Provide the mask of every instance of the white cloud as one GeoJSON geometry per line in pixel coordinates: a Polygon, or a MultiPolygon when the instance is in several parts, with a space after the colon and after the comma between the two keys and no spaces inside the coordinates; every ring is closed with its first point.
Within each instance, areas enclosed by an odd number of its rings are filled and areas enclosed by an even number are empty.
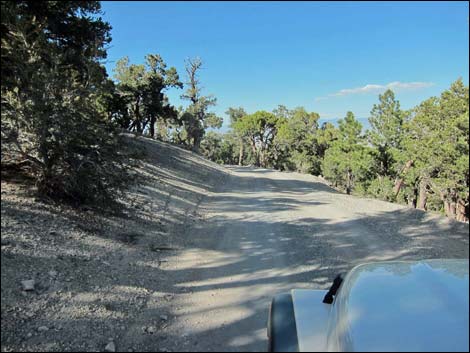
{"type": "Polygon", "coordinates": [[[393,91],[412,90],[420,89],[429,87],[434,85],[434,83],[428,82],[403,82],[395,81],[385,85],[373,84],[368,84],[364,86],[360,87],[353,88],[343,89],[335,93],[329,94],[328,96],[320,97],[315,98],[315,101],[319,101],[324,100],[330,97],[334,97],[351,95],[356,94],[375,93],[379,93],[384,91],[388,89],[392,89],[393,91]]]}

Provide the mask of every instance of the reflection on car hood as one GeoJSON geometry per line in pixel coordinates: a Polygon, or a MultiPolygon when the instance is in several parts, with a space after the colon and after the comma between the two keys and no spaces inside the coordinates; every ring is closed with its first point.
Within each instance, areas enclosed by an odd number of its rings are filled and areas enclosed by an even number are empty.
{"type": "Polygon", "coordinates": [[[419,262],[392,262],[365,264],[356,267],[347,275],[337,296],[329,322],[328,349],[338,351],[469,351],[469,260],[427,260],[419,262]]]}

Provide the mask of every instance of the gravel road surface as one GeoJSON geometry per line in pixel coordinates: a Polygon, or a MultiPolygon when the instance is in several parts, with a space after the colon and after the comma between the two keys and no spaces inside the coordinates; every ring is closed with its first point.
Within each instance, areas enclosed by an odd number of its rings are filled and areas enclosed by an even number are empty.
{"type": "Polygon", "coordinates": [[[358,263],[373,261],[437,258],[469,258],[468,225],[451,222],[444,218],[378,200],[359,198],[338,193],[313,176],[246,167],[228,167],[229,175],[205,201],[202,206],[206,218],[186,234],[191,241],[168,269],[169,277],[175,279],[174,286],[182,293],[174,302],[176,318],[167,332],[174,337],[174,350],[223,351],[266,351],[266,323],[270,299],[274,294],[294,288],[327,289],[336,273],[345,272],[358,263]]]}
{"type": "Polygon", "coordinates": [[[35,198],[33,186],[21,180],[1,180],[1,351],[263,351],[267,349],[266,326],[269,302],[273,295],[294,288],[327,289],[335,276],[362,262],[404,259],[447,258],[469,258],[469,225],[451,221],[443,217],[376,200],[345,195],[332,189],[321,179],[313,176],[247,167],[221,167],[189,151],[150,139],[128,136],[131,140],[145,148],[147,156],[138,172],[142,178],[122,201],[122,211],[116,214],[98,211],[84,207],[77,209],[35,198]]]}

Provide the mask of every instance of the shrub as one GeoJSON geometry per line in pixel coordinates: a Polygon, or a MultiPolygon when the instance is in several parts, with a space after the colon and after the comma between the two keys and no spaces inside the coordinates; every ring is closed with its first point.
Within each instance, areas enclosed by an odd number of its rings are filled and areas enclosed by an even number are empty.
{"type": "Polygon", "coordinates": [[[129,169],[134,159],[125,149],[116,127],[107,119],[107,115],[99,104],[100,99],[106,92],[106,77],[104,69],[98,61],[105,56],[104,46],[109,40],[109,25],[94,15],[99,13],[100,7],[98,2],[48,2],[38,5],[34,2],[2,2],[2,110],[1,133],[2,165],[18,165],[27,166],[28,172],[35,177],[39,193],[54,198],[63,199],[77,203],[105,203],[113,199],[131,178],[129,169]]]}

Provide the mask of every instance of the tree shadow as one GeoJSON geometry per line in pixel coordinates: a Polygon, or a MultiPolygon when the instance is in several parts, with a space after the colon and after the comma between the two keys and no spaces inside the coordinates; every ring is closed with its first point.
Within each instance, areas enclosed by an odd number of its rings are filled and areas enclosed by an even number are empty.
{"type": "Polygon", "coordinates": [[[151,142],[145,171],[150,178],[135,191],[135,201],[122,217],[99,218],[91,212],[79,212],[50,207],[39,203],[25,204],[20,201],[2,200],[2,217],[9,218],[9,223],[2,223],[2,321],[1,342],[4,349],[58,351],[75,350],[102,350],[112,336],[119,351],[151,351],[264,351],[266,347],[266,324],[269,302],[273,295],[295,288],[326,289],[338,273],[344,273],[360,263],[375,261],[418,260],[433,258],[469,258],[468,225],[433,216],[416,210],[402,209],[366,214],[357,213],[348,219],[333,220],[315,211],[331,204],[325,196],[336,192],[322,183],[304,180],[270,179],[268,170],[250,170],[233,166],[231,175],[209,163],[201,162],[198,156],[168,145],[151,142]],[[198,212],[202,201],[210,193],[213,216],[204,220],[191,221],[198,212]],[[20,281],[33,277],[39,285],[35,293],[20,294],[20,281]],[[178,244],[183,250],[164,252],[151,251],[149,243],[178,244]],[[311,215],[285,220],[282,215],[312,208],[311,215]],[[138,230],[139,236],[133,240],[122,235],[138,230]],[[37,328],[43,325],[50,327],[47,332],[37,334],[37,328]],[[229,180],[233,189],[225,190],[220,185],[229,180]],[[49,275],[51,269],[59,272],[55,279],[49,275]],[[165,263],[178,258],[178,266],[165,263]],[[282,191],[282,196],[269,194],[282,191]],[[202,298],[206,304],[198,304],[202,298]]]}
{"type": "MultiPolygon", "coordinates": [[[[16,262],[29,261],[34,267],[38,282],[52,283],[44,274],[51,268],[60,268],[60,261],[75,263],[76,271],[59,274],[59,278],[42,293],[32,294],[39,300],[46,295],[60,291],[72,296],[54,294],[54,307],[61,313],[38,313],[38,317],[28,318],[20,325],[9,326],[13,321],[5,307],[5,325],[2,331],[2,342],[22,338],[42,324],[50,326],[51,330],[41,336],[35,336],[26,343],[32,347],[56,351],[72,347],[80,350],[103,349],[108,337],[113,337],[119,350],[157,351],[161,348],[176,351],[263,351],[266,347],[266,323],[270,298],[275,294],[295,288],[327,289],[337,273],[345,273],[359,263],[375,261],[415,260],[449,257],[468,258],[468,226],[454,222],[444,222],[440,219],[427,219],[425,215],[405,210],[398,210],[335,223],[323,218],[302,218],[290,223],[227,218],[218,217],[207,230],[207,225],[198,224],[192,240],[183,251],[207,259],[189,268],[162,268],[154,266],[156,254],[141,259],[142,252],[136,252],[140,260],[134,262],[130,272],[121,274],[122,268],[110,268],[102,263],[103,257],[86,260],[73,254],[65,254],[59,260],[44,256],[28,256],[2,248],[2,266],[13,269],[16,262]],[[226,295],[227,289],[240,294],[220,306],[184,307],[183,312],[175,310],[193,296],[226,295]],[[183,320],[206,320],[210,318],[221,325],[204,324],[189,331],[183,332],[171,329],[172,323],[183,320]],[[358,230],[373,232],[382,246],[380,250],[364,245],[371,238],[359,239],[365,234],[356,234],[358,230]],[[173,293],[175,298],[170,301],[154,298],[155,293],[173,293]],[[238,318],[224,320],[223,314],[234,312],[245,313],[238,318]],[[206,237],[218,235],[227,238],[217,244],[206,237]],[[97,289],[87,276],[99,278],[100,285],[97,289]],[[151,334],[145,332],[147,326],[153,326],[156,331],[151,334]],[[237,229],[252,229],[250,233],[237,233],[237,229]],[[274,230],[273,234],[258,233],[266,229],[274,230]],[[160,320],[162,314],[168,315],[168,321],[160,320]],[[70,283],[65,281],[68,276],[75,277],[70,283]],[[387,233],[381,232],[386,228],[391,230],[387,233]],[[136,293],[142,293],[140,300],[136,293]]],[[[68,247],[80,248],[81,239],[68,240],[68,247]]],[[[27,297],[14,304],[22,308],[31,302],[31,297],[27,297]]]]}

